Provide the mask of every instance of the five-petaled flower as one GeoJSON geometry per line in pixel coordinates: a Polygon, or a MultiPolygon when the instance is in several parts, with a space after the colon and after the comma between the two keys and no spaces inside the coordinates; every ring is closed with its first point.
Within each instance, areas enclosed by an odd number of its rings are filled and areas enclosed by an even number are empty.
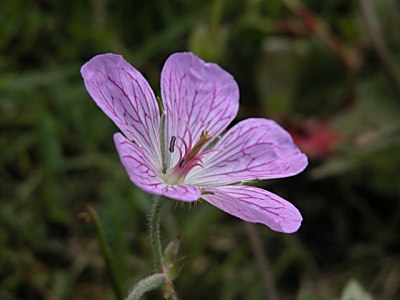
{"type": "Polygon", "coordinates": [[[252,180],[288,177],[299,173],[307,166],[307,158],[296,146],[287,132],[273,121],[260,118],[252,118],[240,122],[227,131],[220,139],[219,136],[236,116],[239,104],[239,92],[237,84],[231,75],[214,63],[207,63],[190,53],[175,53],[168,58],[163,68],[161,76],[161,89],[162,109],[158,106],[155,95],[145,78],[119,55],[105,54],[96,56],[84,65],[81,70],[87,90],[96,103],[124,134],[116,133],[114,139],[120,158],[132,182],[146,192],[182,201],[193,202],[201,198],[222,210],[246,221],[264,224],[274,230],[289,233],[296,231],[300,226],[302,218],[298,210],[290,203],[278,196],[262,189],[243,184],[252,180]]]}

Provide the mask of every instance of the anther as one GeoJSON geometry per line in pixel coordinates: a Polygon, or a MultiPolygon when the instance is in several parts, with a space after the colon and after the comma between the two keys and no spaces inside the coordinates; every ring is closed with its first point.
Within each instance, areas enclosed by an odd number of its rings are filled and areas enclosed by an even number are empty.
{"type": "Polygon", "coordinates": [[[203,146],[212,139],[212,136],[208,135],[208,131],[206,130],[202,130],[201,133],[199,140],[196,143],[192,148],[188,154],[187,157],[188,160],[190,160],[198,154],[203,146]]]}
{"type": "Polygon", "coordinates": [[[175,136],[172,136],[170,141],[169,148],[169,152],[173,153],[174,151],[175,146],[176,138],[175,136]]]}
{"type": "Polygon", "coordinates": [[[183,165],[185,161],[184,157],[180,162],[179,165],[180,168],[183,168],[183,165]]]}

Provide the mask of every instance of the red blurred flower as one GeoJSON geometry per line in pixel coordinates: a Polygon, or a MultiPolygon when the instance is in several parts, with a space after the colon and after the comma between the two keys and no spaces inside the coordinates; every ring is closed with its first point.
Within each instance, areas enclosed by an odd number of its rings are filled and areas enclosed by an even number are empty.
{"type": "Polygon", "coordinates": [[[307,120],[302,124],[300,128],[296,128],[289,131],[292,135],[294,141],[299,147],[310,159],[317,160],[321,160],[330,155],[334,152],[335,148],[343,139],[343,134],[339,132],[332,128],[332,120],[324,120],[312,118],[307,120]]]}

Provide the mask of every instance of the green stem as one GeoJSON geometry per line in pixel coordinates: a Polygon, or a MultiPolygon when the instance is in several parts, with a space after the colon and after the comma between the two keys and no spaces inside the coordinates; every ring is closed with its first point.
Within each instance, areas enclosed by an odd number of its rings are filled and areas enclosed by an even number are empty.
{"type": "Polygon", "coordinates": [[[158,273],[147,277],[138,282],[133,288],[125,300],[137,300],[141,298],[146,292],[150,291],[159,287],[166,281],[166,276],[163,274],[158,273]]]}
{"type": "Polygon", "coordinates": [[[123,295],[120,281],[119,281],[116,268],[113,260],[113,256],[105,235],[104,231],[102,226],[98,215],[95,209],[91,206],[87,204],[87,210],[89,214],[91,219],[95,226],[97,236],[99,241],[103,256],[105,260],[108,273],[115,296],[116,300],[123,300],[123,295]]]}
{"type": "Polygon", "coordinates": [[[178,300],[174,287],[172,280],[168,277],[164,262],[163,254],[162,249],[160,238],[160,226],[161,214],[162,206],[166,200],[159,197],[155,197],[151,214],[150,219],[150,228],[149,232],[151,241],[151,245],[154,262],[154,267],[156,271],[160,271],[164,274],[165,278],[164,287],[164,291],[165,295],[168,295],[168,299],[173,300],[178,300]]]}
{"type": "Polygon", "coordinates": [[[155,270],[163,270],[163,260],[162,249],[160,239],[160,227],[161,211],[164,201],[156,196],[154,201],[150,219],[150,233],[151,245],[154,262],[154,266],[155,270]]]}

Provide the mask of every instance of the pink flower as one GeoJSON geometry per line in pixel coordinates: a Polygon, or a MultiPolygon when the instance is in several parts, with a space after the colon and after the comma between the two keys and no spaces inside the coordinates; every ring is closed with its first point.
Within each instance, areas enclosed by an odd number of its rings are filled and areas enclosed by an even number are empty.
{"type": "Polygon", "coordinates": [[[96,103],[124,134],[116,133],[114,139],[121,161],[133,183],[146,192],[186,202],[196,201],[201,198],[228,213],[249,222],[262,223],[274,230],[289,233],[296,231],[300,226],[302,218],[298,210],[290,203],[278,196],[262,189],[242,184],[252,180],[287,177],[300,173],[307,166],[307,158],[296,146],[287,132],[272,120],[254,118],[241,121],[230,129],[219,140],[219,135],[224,131],[237,114],[239,103],[239,92],[237,84],[231,75],[214,63],[207,63],[190,53],[175,53],[167,59],[161,74],[161,95],[164,111],[161,115],[154,93],[145,78],[119,55],[111,54],[98,55],[85,64],[81,70],[87,90],[96,103]]]}

